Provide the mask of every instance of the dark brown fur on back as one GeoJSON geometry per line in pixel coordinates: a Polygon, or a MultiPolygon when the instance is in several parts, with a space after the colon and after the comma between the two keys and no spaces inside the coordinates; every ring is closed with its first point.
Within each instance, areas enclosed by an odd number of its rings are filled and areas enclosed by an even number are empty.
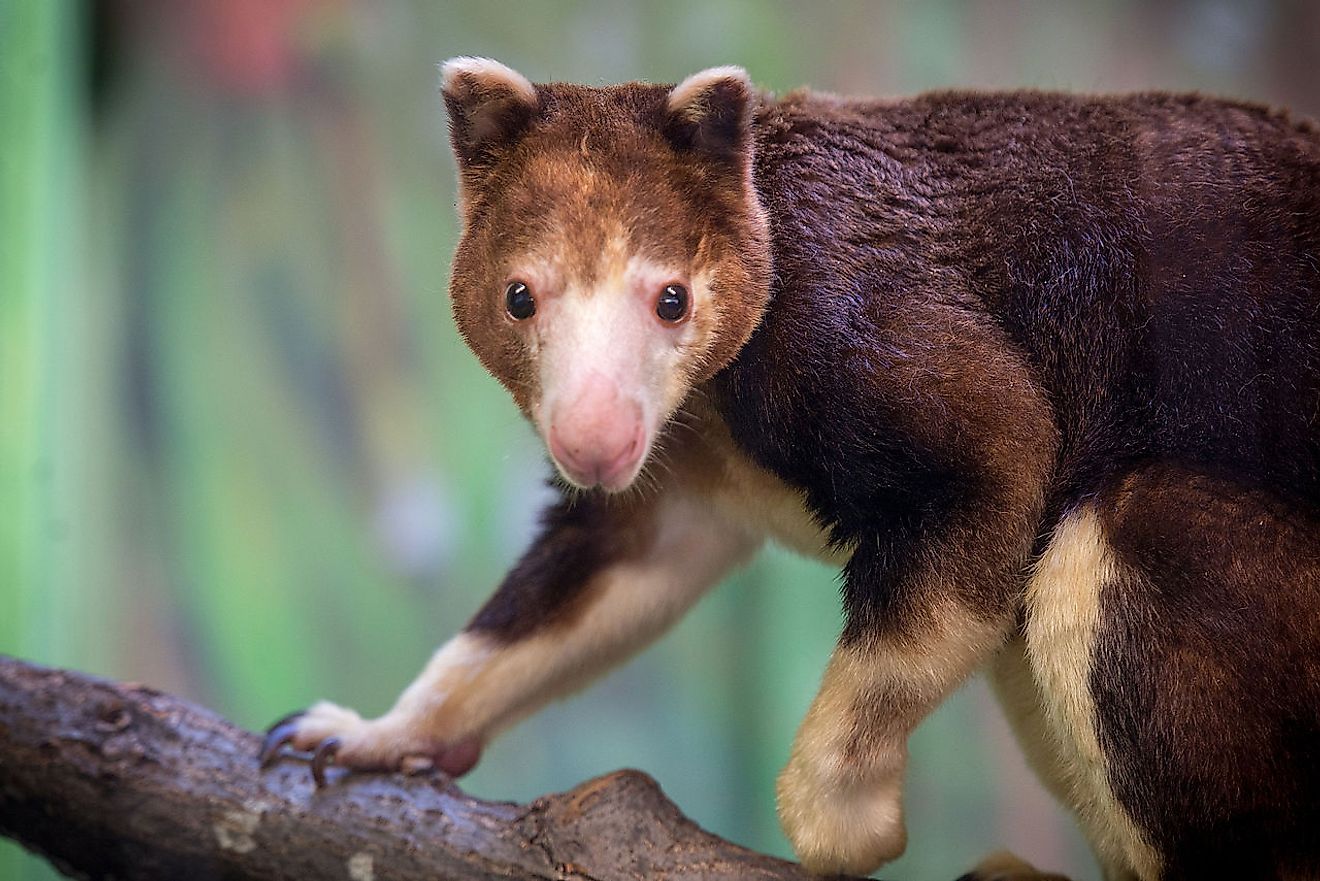
{"type": "MultiPolygon", "coordinates": [[[[1038,549],[1062,514],[1085,502],[1118,498],[1108,523],[1116,551],[1145,575],[1138,594],[1106,592],[1092,686],[1116,793],[1165,860],[1164,878],[1274,878],[1281,870],[1320,874],[1315,832],[1320,816],[1320,665],[1320,399],[1320,136],[1313,125],[1258,106],[1159,94],[1107,99],[1032,93],[946,93],[897,102],[846,102],[806,95],[765,103],[757,117],[757,182],[770,214],[776,274],[772,309],[739,358],[715,380],[733,435],[758,462],[805,489],[814,508],[840,539],[865,543],[880,530],[889,559],[942,524],[997,469],[977,434],[1011,438],[1031,395],[1002,394],[1001,360],[1021,361],[1049,405],[1057,442],[1038,549]],[[952,414],[912,376],[955,386],[968,412],[952,414]]],[[[848,597],[850,616],[903,603],[879,579],[868,596],[848,597]]]]}

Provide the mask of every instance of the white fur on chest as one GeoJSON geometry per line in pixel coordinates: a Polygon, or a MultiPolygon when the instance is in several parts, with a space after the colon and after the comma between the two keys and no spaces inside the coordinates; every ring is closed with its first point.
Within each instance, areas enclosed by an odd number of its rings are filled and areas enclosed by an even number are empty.
{"type": "Polygon", "coordinates": [[[774,542],[789,550],[830,565],[841,567],[850,555],[851,549],[830,546],[828,530],[820,525],[807,507],[804,492],[790,486],[770,472],[758,466],[730,445],[719,444],[717,448],[721,478],[710,492],[710,501],[724,517],[741,525],[751,532],[774,542]]]}

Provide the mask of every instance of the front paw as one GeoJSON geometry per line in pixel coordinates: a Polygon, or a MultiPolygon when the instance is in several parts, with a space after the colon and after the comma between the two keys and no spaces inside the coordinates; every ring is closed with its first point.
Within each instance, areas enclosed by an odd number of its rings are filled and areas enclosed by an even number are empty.
{"type": "Polygon", "coordinates": [[[305,711],[288,716],[272,725],[264,738],[259,757],[262,766],[266,767],[278,757],[285,746],[310,754],[311,773],[318,787],[325,785],[325,769],[331,764],[359,771],[392,771],[401,769],[434,767],[451,776],[460,776],[474,767],[480,758],[482,743],[477,735],[445,740],[418,721],[389,714],[374,720],[365,720],[355,711],[322,701],[305,711]]]}
{"type": "Polygon", "coordinates": [[[906,833],[901,802],[902,772],[879,779],[863,780],[850,776],[842,762],[815,762],[796,751],[778,778],[777,805],[781,825],[803,866],[817,875],[865,875],[901,855],[906,845],[906,833]]]}

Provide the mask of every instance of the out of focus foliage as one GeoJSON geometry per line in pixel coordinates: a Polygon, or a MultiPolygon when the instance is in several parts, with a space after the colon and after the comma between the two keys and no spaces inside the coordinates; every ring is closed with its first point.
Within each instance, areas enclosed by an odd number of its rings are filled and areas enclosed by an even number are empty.
{"type": "MultiPolygon", "coordinates": [[[[534,436],[457,338],[447,311],[447,263],[456,237],[453,178],[433,65],[452,54],[491,54],[536,79],[673,81],[709,64],[742,63],[762,86],[886,94],[955,85],[1096,89],[1199,88],[1319,109],[1320,17],[1308,2],[802,4],[745,0],[381,3],[322,0],[145,0],[80,4],[67,0],[0,0],[0,562],[0,651],[157,685],[202,701],[251,728],[322,696],[379,713],[440,642],[464,623],[530,537],[547,467],[534,436]]],[[[833,573],[773,551],[715,594],[659,646],[588,692],[528,721],[497,743],[465,785],[480,796],[524,799],[627,764],[652,772],[689,815],[753,848],[788,853],[774,820],[772,782],[821,672],[839,622],[833,573]]],[[[954,878],[989,848],[1008,845],[1051,867],[1096,876],[1070,824],[1030,779],[983,687],[958,694],[915,737],[909,788],[910,854],[885,873],[895,878],[954,878]]],[[[46,877],[38,862],[0,845],[0,878],[46,877]]]]}

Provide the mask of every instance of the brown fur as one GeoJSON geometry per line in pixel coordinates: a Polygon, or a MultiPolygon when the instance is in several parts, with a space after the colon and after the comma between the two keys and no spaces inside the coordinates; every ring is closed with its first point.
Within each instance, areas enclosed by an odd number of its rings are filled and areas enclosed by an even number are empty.
{"type": "Polygon", "coordinates": [[[664,90],[626,85],[601,90],[556,83],[538,88],[537,124],[529,131],[523,113],[507,113],[505,90],[474,87],[445,94],[455,123],[451,130],[462,175],[465,233],[453,261],[451,292],[456,321],[466,341],[526,411],[535,395],[536,375],[529,352],[503,319],[503,291],[510,278],[509,257],[538,252],[562,261],[564,270],[589,281],[595,256],[619,232],[634,253],[687,266],[689,276],[709,275],[718,308],[701,316],[701,344],[689,362],[688,385],[706,380],[733,358],[758,324],[769,298],[770,263],[765,215],[754,189],[746,131],[754,97],[750,90],[722,87],[719,104],[734,119],[734,140],[714,150],[692,120],[693,108],[668,109],[664,90]],[[508,124],[502,131],[487,125],[482,149],[470,160],[470,134],[463,121],[481,115],[487,102],[498,105],[489,112],[508,124]]]}
{"type": "MultiPolygon", "coordinates": [[[[799,855],[815,871],[867,871],[904,847],[901,795],[908,733],[975,668],[994,658],[1002,695],[1037,769],[1081,818],[1110,876],[1139,881],[1320,876],[1320,691],[1320,430],[1320,133],[1278,111],[1193,96],[940,93],[884,103],[796,93],[780,99],[756,93],[738,70],[706,71],[675,87],[534,85],[491,61],[447,64],[445,90],[460,171],[464,225],[450,288],[463,337],[530,416],[539,404],[537,351],[527,330],[504,316],[502,295],[511,273],[531,264],[586,288],[603,264],[637,254],[711,285],[676,375],[662,377],[670,420],[637,485],[623,496],[567,493],[543,533],[464,636],[490,650],[473,677],[460,651],[413,686],[424,697],[435,682],[482,682],[492,696],[434,697],[436,707],[481,706],[480,724],[438,726],[439,715],[404,711],[387,734],[357,733],[361,754],[400,760],[406,747],[508,721],[635,649],[766,537],[842,564],[846,628],[778,786],[781,817],[799,855]]],[[[970,877],[1043,878],[1020,862],[998,857],[970,877]]],[[[343,717],[323,708],[308,730],[333,732],[343,717]]]]}
{"type": "Polygon", "coordinates": [[[636,497],[614,501],[598,495],[563,500],[542,515],[542,529],[547,538],[530,549],[510,571],[499,588],[468,625],[468,630],[486,633],[498,641],[514,642],[542,629],[571,628],[599,595],[601,588],[599,575],[618,561],[641,558],[650,551],[654,542],[656,511],[636,497]]]}
{"type": "Polygon", "coordinates": [[[1320,512],[1299,510],[1273,494],[1247,490],[1231,481],[1172,466],[1154,466],[1130,473],[1105,495],[1105,530],[1134,577],[1110,584],[1102,597],[1102,626],[1092,676],[1105,752],[1111,757],[1115,790],[1150,835],[1176,856],[1176,877],[1265,878],[1288,870],[1312,878],[1320,861],[1320,771],[1313,734],[1320,703],[1320,512]],[[1143,676],[1126,674],[1135,664],[1143,676]]]}

